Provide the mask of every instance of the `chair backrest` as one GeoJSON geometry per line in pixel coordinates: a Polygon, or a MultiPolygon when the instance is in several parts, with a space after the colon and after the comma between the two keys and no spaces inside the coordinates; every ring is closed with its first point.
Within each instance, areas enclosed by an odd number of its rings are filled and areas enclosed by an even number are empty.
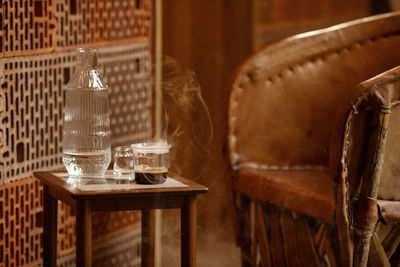
{"type": "Polygon", "coordinates": [[[361,19],[320,30],[295,36],[267,47],[251,57],[240,66],[231,80],[231,92],[228,112],[228,140],[230,165],[234,170],[249,167],[269,169],[302,169],[327,168],[329,164],[329,148],[332,131],[338,131],[333,128],[333,121],[338,107],[346,95],[361,82],[382,72],[400,64],[400,13],[397,12],[361,19]]]}

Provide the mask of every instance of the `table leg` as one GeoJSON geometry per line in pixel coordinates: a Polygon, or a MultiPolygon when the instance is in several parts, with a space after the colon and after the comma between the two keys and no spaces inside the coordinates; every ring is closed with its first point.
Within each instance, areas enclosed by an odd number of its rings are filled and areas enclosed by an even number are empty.
{"type": "Polygon", "coordinates": [[[82,266],[86,267],[90,267],[92,264],[92,220],[90,202],[85,200],[78,200],[76,207],[76,266],[78,267],[82,266]]]}
{"type": "Polygon", "coordinates": [[[141,245],[141,267],[154,267],[154,257],[155,223],[155,214],[154,210],[142,210],[142,222],[141,245]]]}
{"type": "Polygon", "coordinates": [[[44,185],[43,196],[44,203],[43,212],[44,219],[43,226],[43,266],[49,266],[54,267],[56,266],[57,252],[57,200],[49,194],[47,185],[44,185]]]}
{"type": "Polygon", "coordinates": [[[185,198],[184,206],[181,210],[181,266],[188,266],[192,267],[196,266],[196,221],[197,213],[196,209],[197,201],[197,196],[189,196],[185,198]]]}

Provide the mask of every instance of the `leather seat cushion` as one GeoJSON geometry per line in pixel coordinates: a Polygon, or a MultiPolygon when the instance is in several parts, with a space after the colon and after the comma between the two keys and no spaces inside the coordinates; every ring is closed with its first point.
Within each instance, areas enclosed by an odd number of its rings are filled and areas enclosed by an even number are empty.
{"type": "Polygon", "coordinates": [[[327,170],[305,170],[277,171],[249,169],[244,169],[237,172],[236,173],[233,185],[235,191],[257,200],[265,201],[290,210],[321,219],[325,221],[333,223],[334,219],[335,207],[334,197],[335,193],[335,182],[329,175],[327,170]]]}

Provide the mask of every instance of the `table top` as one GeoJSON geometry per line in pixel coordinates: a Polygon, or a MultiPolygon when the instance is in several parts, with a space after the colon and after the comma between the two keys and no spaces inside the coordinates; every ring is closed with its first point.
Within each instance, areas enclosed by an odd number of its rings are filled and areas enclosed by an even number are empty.
{"type": "Polygon", "coordinates": [[[168,177],[165,183],[156,185],[139,185],[134,181],[130,181],[125,177],[118,176],[109,171],[102,177],[89,177],[79,178],[69,177],[66,171],[47,171],[45,172],[34,172],[34,176],[40,180],[50,188],[57,191],[62,194],[66,194],[70,197],[74,199],[119,197],[124,195],[129,196],[141,196],[145,197],[150,196],[192,195],[208,193],[208,188],[197,183],[174,174],[168,173],[168,177]]]}

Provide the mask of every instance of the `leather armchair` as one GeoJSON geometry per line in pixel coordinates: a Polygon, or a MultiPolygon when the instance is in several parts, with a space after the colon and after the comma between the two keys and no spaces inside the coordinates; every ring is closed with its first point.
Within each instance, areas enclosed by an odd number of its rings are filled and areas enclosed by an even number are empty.
{"type": "Polygon", "coordinates": [[[368,258],[372,267],[397,262],[400,257],[397,246],[400,241],[400,229],[395,227],[400,221],[400,127],[400,107],[396,107],[400,97],[400,68],[391,69],[400,65],[400,13],[389,13],[382,15],[361,19],[320,30],[294,36],[267,47],[252,56],[236,69],[228,86],[230,93],[228,112],[228,133],[227,144],[230,167],[229,185],[232,189],[236,216],[238,242],[242,249],[242,262],[244,266],[255,265],[257,261],[257,251],[261,251],[259,259],[263,266],[320,266],[324,260],[332,266],[366,266],[368,258]]]}

